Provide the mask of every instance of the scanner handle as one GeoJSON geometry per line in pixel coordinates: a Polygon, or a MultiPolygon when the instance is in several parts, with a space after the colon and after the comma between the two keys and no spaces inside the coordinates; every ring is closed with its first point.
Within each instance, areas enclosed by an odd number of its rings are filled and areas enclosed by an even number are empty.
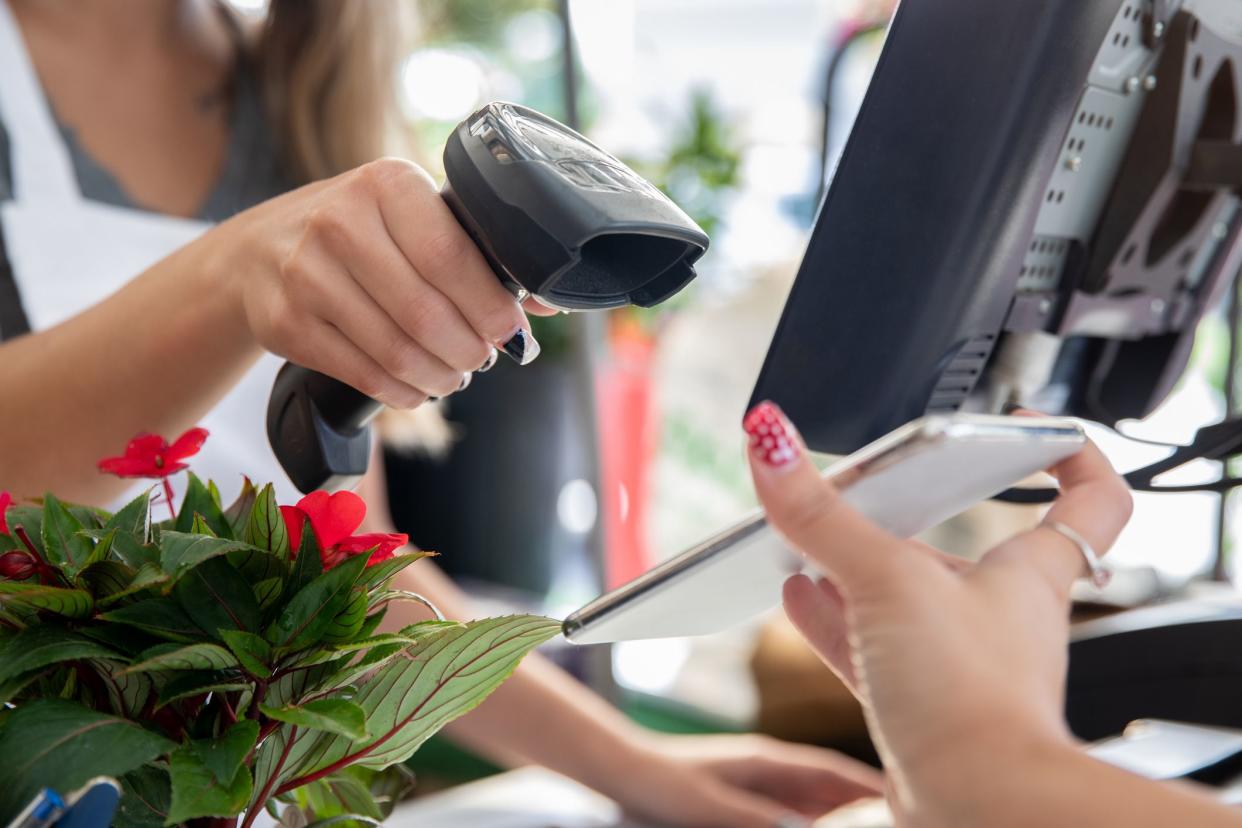
{"type": "MultiPolygon", "coordinates": [[[[305,493],[319,489],[338,489],[352,487],[367,470],[371,440],[369,424],[384,406],[345,383],[310,369],[287,362],[279,371],[270,396],[267,414],[267,434],[277,459],[298,489],[305,493]]],[[[503,276],[504,271],[486,239],[482,237],[475,223],[469,218],[447,179],[440,193],[459,222],[479,247],[497,276],[513,293],[517,285],[503,276]]]]}

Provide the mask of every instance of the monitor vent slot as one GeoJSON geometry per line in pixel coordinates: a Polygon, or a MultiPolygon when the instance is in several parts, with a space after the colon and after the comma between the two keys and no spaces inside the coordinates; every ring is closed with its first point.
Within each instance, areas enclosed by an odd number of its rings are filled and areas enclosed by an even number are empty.
{"type": "Polygon", "coordinates": [[[948,364],[933,389],[927,409],[928,413],[944,413],[956,411],[971,393],[979,380],[995,345],[996,336],[992,334],[986,334],[971,339],[962,347],[948,364]]]}

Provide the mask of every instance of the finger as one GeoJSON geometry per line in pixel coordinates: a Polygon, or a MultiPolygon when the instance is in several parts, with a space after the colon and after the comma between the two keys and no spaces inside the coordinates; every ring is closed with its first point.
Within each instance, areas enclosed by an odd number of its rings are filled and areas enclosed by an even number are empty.
{"type": "Polygon", "coordinates": [[[426,401],[426,394],[419,389],[410,386],[391,376],[336,328],[319,319],[309,318],[301,324],[300,337],[303,346],[284,355],[295,363],[308,366],[342,381],[391,408],[412,409],[426,401]]]}
{"type": "Polygon", "coordinates": [[[529,315],[548,317],[556,315],[563,311],[547,306],[534,296],[529,296],[521,304],[522,309],[529,315]]]}
{"type": "Polygon", "coordinates": [[[375,238],[383,238],[383,234],[346,234],[336,242],[341,249],[337,258],[348,263],[356,281],[395,322],[404,333],[455,371],[462,373],[476,370],[487,359],[491,347],[474,329],[453,301],[427,280],[396,244],[373,243],[375,238]],[[365,244],[359,243],[360,238],[372,240],[365,244]]]}
{"type": "Polygon", "coordinates": [[[407,259],[423,277],[453,304],[480,338],[508,353],[522,364],[526,364],[538,354],[526,317],[516,300],[496,276],[477,247],[438,194],[415,186],[409,192],[387,189],[380,201],[381,217],[390,235],[407,259]],[[523,331],[522,352],[514,354],[515,347],[509,343],[523,331]]]}
{"type": "Polygon", "coordinates": [[[835,487],[821,476],[807,457],[803,444],[795,429],[773,403],[763,402],[746,415],[744,427],[750,439],[749,460],[756,491],[771,524],[794,546],[805,554],[847,593],[900,575],[900,566],[912,556],[900,540],[873,523],[843,501],[835,487]]]}
{"type": "MultiPolygon", "coordinates": [[[[307,286],[302,295],[308,308],[324,319],[331,320],[336,328],[393,377],[432,396],[444,397],[462,388],[464,372],[452,368],[405,333],[355,279],[351,273],[332,272],[318,279],[316,284],[307,286]]],[[[412,273],[410,279],[418,279],[412,273]]]]}
{"type": "Polygon", "coordinates": [[[836,752],[811,746],[766,739],[758,760],[758,772],[774,783],[793,782],[790,796],[837,805],[862,797],[882,794],[884,786],[884,775],[874,767],[836,752]]]}
{"type": "Polygon", "coordinates": [[[1131,515],[1133,503],[1128,486],[1095,444],[1088,442],[1081,451],[1049,470],[1061,485],[1061,493],[1045,517],[1044,524],[1007,542],[989,557],[1001,562],[1008,558],[1018,557],[1045,575],[1058,590],[1067,592],[1074,581],[1085,574],[1085,566],[1081,552],[1073,541],[1045,525],[1054,522],[1070,527],[1084,538],[1098,555],[1104,555],[1113,544],[1131,515]]]}
{"type": "Polygon", "coordinates": [[[857,684],[850,655],[847,620],[841,595],[826,579],[821,579],[821,587],[804,575],[795,575],[786,581],[783,588],[783,603],[787,617],[811,647],[852,692],[857,693],[857,684]]]}

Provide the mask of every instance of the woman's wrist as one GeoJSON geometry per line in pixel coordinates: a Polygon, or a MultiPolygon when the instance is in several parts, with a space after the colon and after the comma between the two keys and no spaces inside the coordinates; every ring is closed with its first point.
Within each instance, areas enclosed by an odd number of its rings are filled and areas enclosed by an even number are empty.
{"type": "Polygon", "coordinates": [[[1002,722],[972,734],[966,734],[946,745],[943,753],[926,757],[915,767],[903,770],[898,776],[898,795],[919,824],[963,828],[1012,824],[1015,804],[1048,795],[1065,768],[1084,758],[1080,746],[1066,733],[1058,729],[1023,728],[1002,722]]]}

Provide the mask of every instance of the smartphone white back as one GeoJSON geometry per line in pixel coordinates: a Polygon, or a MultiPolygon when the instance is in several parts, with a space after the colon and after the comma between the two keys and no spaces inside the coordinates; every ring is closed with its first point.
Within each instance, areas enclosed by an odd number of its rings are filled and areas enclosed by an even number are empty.
{"type": "MultiPolygon", "coordinates": [[[[904,538],[915,535],[1077,452],[1086,442],[1080,425],[1066,419],[957,414],[926,417],[908,424],[828,468],[824,474],[834,480],[847,501],[888,530],[904,538]]],[[[784,580],[807,566],[801,556],[789,549],[759,513],[575,611],[564,623],[564,634],[572,643],[587,644],[698,635],[718,632],[748,620],[778,605],[784,580]]]]}

